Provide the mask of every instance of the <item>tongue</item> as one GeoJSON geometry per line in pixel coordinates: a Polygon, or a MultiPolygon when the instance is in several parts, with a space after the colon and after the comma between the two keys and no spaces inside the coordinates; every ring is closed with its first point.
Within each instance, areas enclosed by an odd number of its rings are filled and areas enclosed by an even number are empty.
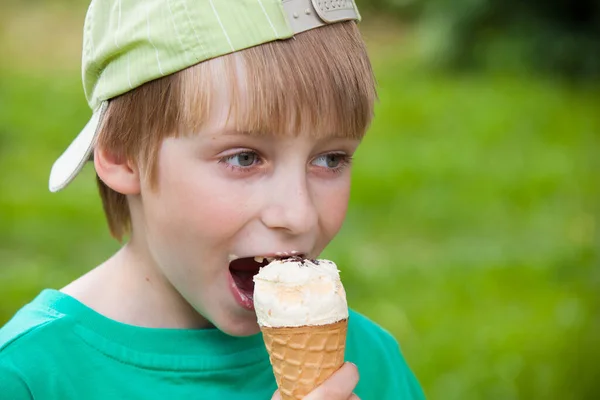
{"type": "Polygon", "coordinates": [[[253,279],[254,273],[252,272],[235,270],[231,270],[232,276],[235,283],[240,290],[243,291],[246,296],[252,299],[253,295],[254,287],[254,283],[253,279]]]}

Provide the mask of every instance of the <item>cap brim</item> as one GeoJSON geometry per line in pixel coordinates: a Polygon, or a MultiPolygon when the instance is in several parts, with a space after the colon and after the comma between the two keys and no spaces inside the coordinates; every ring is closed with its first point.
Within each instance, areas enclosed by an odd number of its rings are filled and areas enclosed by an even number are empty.
{"type": "Polygon", "coordinates": [[[59,158],[55,162],[52,167],[49,180],[49,191],[56,192],[66,187],[78,174],[89,159],[94,147],[100,125],[107,108],[108,102],[104,100],[94,113],[83,129],[59,158]]]}

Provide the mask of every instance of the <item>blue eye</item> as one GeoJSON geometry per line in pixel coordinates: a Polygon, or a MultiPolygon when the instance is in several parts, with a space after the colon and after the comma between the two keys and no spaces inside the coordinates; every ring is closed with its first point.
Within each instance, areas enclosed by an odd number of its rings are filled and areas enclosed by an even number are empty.
{"type": "Polygon", "coordinates": [[[313,161],[313,165],[326,168],[334,169],[340,167],[347,159],[347,155],[335,153],[331,153],[320,156],[313,161]]]}
{"type": "Polygon", "coordinates": [[[246,152],[241,152],[237,154],[231,155],[223,159],[229,164],[238,167],[249,167],[257,163],[258,159],[258,155],[254,152],[244,151],[246,152]]]}

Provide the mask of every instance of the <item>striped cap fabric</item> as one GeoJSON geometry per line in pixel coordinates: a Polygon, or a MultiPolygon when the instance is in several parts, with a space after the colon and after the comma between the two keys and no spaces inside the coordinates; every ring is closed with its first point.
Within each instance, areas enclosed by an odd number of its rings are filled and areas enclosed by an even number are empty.
{"type": "Polygon", "coordinates": [[[353,0],[92,0],[85,18],[82,61],[82,77],[86,99],[93,112],[92,118],[63,154],[55,162],[50,173],[49,190],[55,192],[67,186],[76,176],[90,157],[108,100],[133,89],[149,81],[168,75],[209,59],[272,41],[291,38],[295,34],[331,23],[349,20],[360,20],[360,15],[353,0]]]}

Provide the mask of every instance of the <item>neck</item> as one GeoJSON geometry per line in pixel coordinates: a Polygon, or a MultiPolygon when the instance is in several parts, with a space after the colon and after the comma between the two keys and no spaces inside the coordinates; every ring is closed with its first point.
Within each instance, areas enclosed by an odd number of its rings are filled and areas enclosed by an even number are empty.
{"type": "Polygon", "coordinates": [[[201,329],[213,327],[208,320],[203,318],[177,291],[164,276],[146,251],[137,243],[130,241],[107,261],[61,290],[101,314],[116,321],[131,325],[152,328],[201,329]]]}

